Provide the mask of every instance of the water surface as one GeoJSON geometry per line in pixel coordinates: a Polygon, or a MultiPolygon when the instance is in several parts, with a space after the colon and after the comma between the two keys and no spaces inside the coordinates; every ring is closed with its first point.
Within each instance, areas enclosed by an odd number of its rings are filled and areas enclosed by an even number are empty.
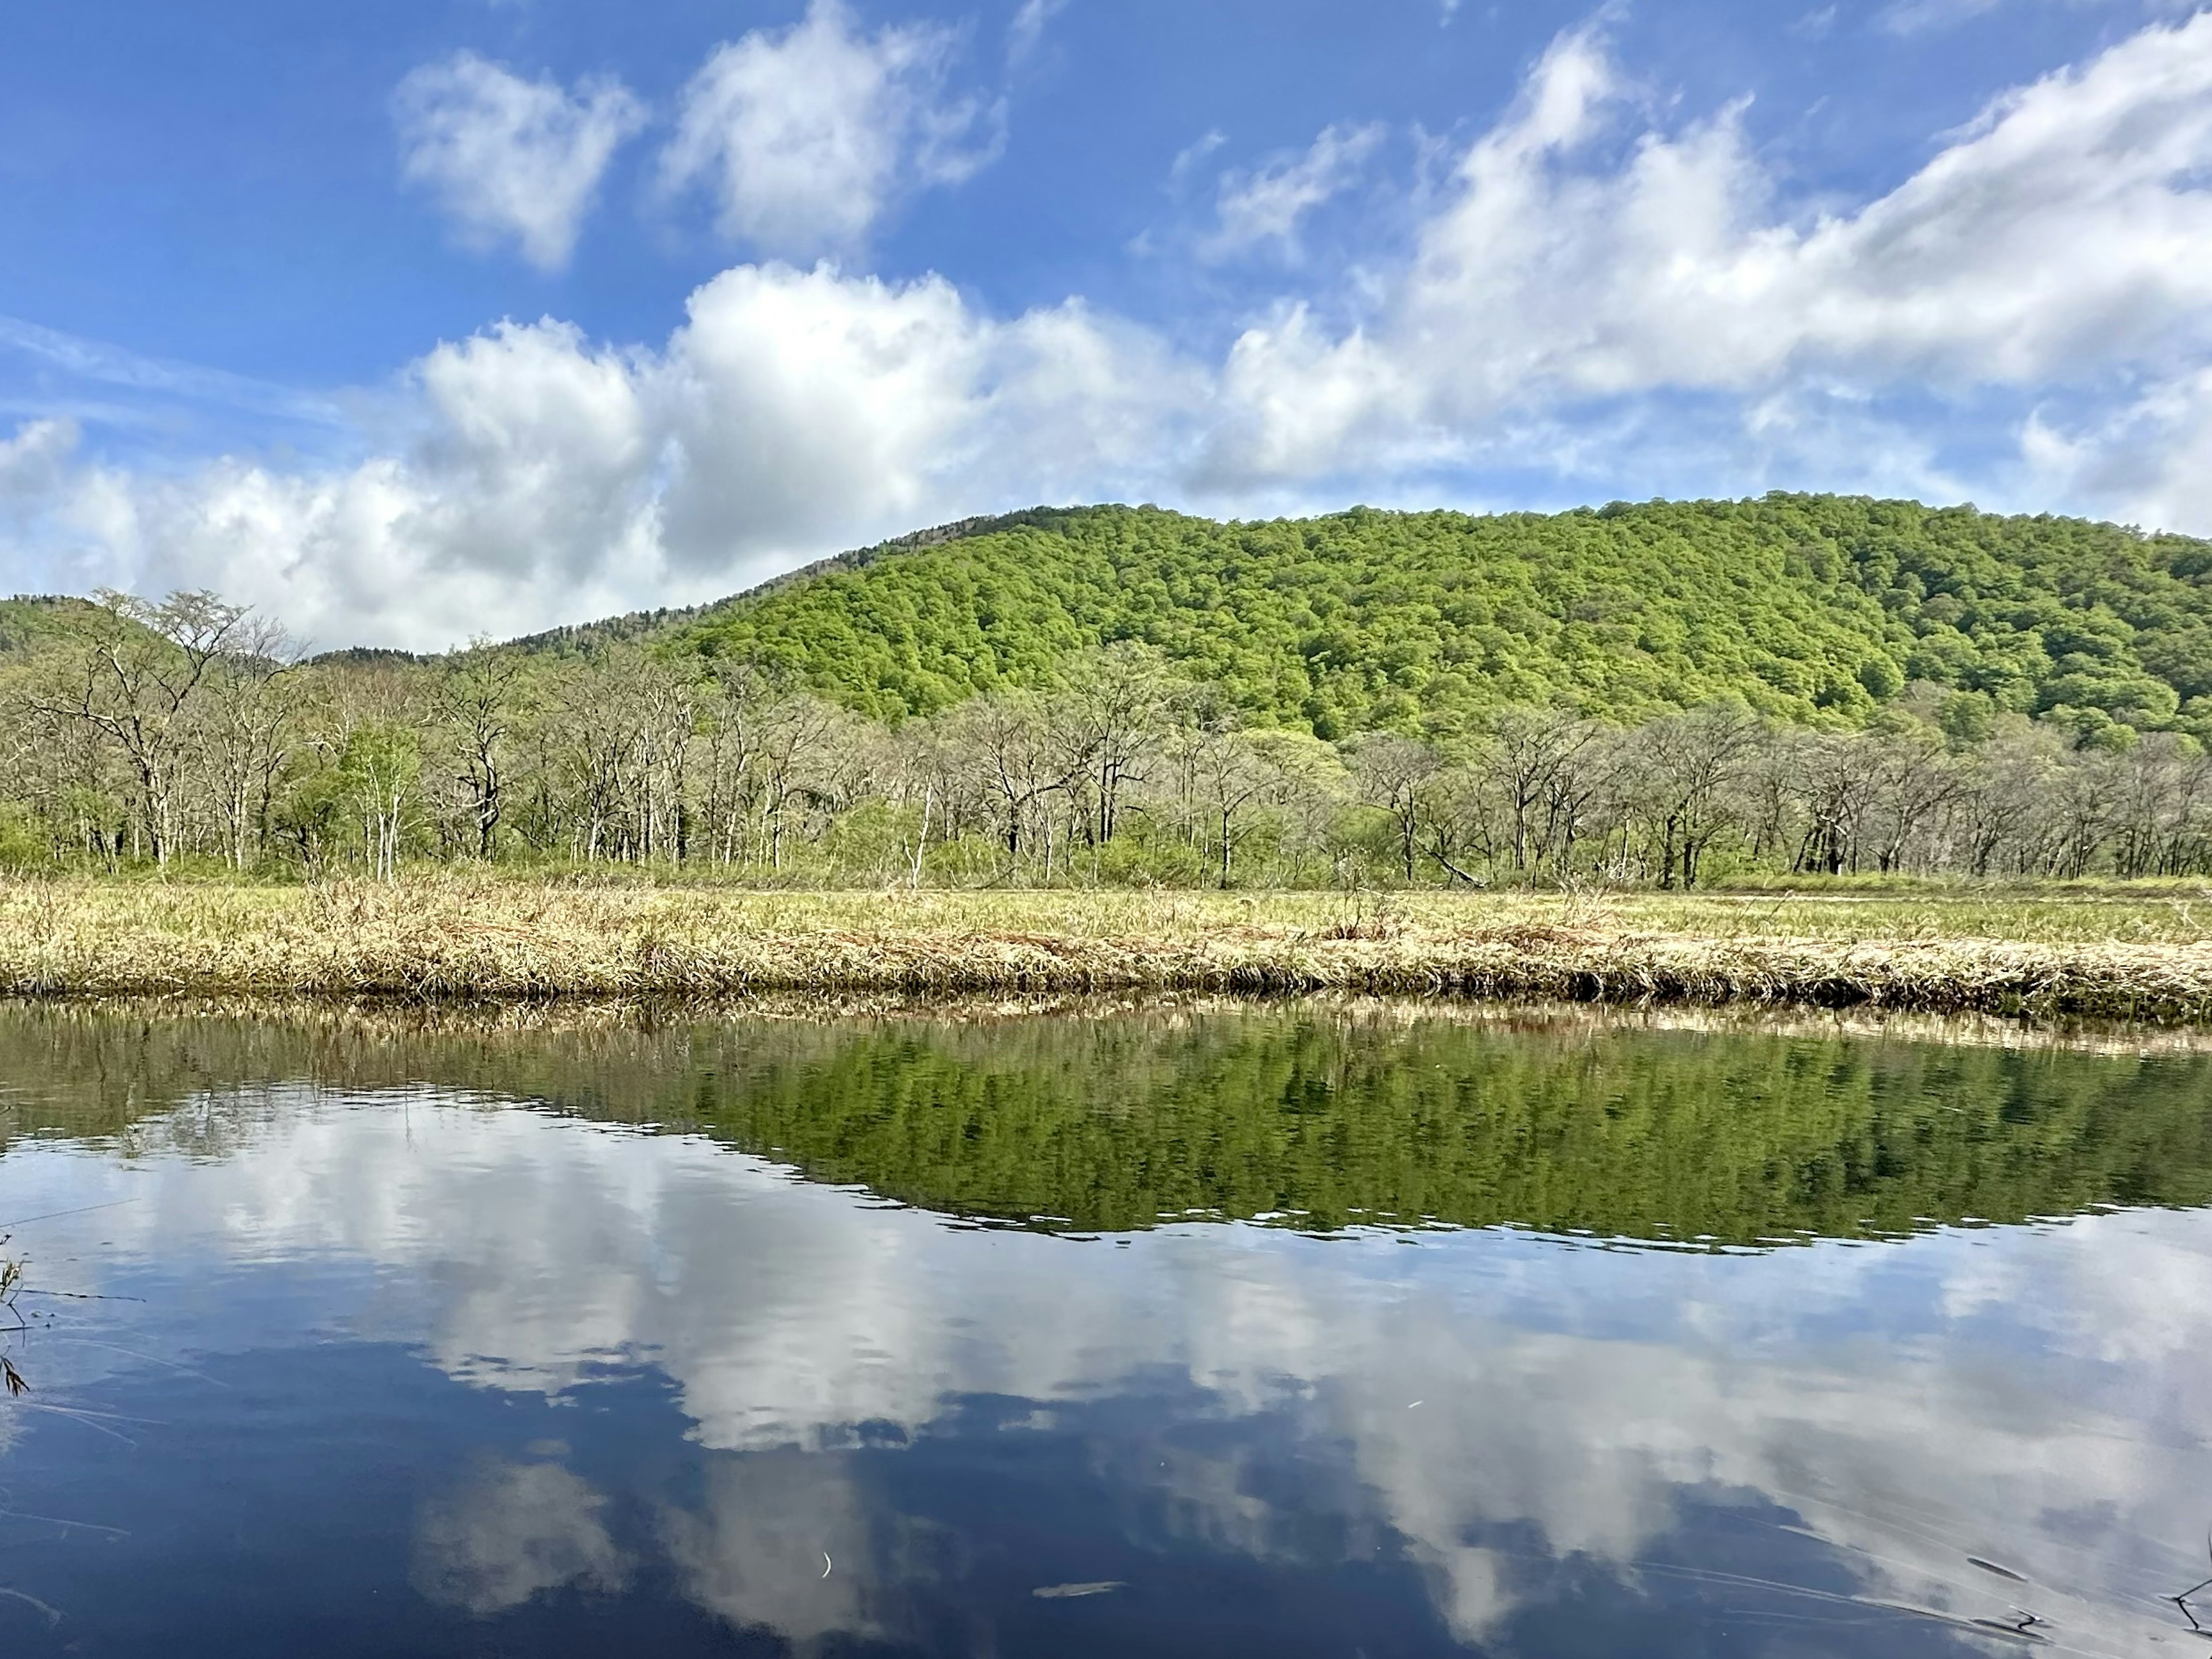
{"type": "Polygon", "coordinates": [[[29,1330],[4,1347],[33,1391],[0,1412],[0,1643],[21,1654],[712,1653],[1688,1656],[2209,1652],[2168,1596],[2212,1571],[2212,1058],[1936,1039],[1923,1031],[1676,1030],[1605,1018],[1297,1006],[830,1019],[165,1014],[0,1006],[0,1213],[27,1267],[29,1330]]]}

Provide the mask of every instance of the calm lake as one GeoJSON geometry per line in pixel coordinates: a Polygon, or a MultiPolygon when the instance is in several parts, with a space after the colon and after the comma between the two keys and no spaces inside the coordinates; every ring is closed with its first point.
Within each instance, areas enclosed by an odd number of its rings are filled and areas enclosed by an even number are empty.
{"type": "Polygon", "coordinates": [[[2162,1038],[2079,1045],[1820,1023],[1705,1029],[1595,1013],[1286,1006],[821,1018],[110,1012],[0,1005],[0,1221],[25,1269],[4,1354],[31,1390],[0,1408],[0,1650],[10,1655],[726,1654],[1680,1656],[2212,1653],[2172,1599],[2212,1570],[2212,1054],[2162,1038]]]}

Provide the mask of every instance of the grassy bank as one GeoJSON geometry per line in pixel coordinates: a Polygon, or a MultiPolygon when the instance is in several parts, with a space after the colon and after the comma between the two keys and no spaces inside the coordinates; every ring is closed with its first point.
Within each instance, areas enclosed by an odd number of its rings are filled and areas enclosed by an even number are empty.
{"type": "Polygon", "coordinates": [[[2192,1020],[2212,1018],[2212,895],[2203,892],[1776,896],[1042,893],[785,893],[438,877],[389,887],[357,882],[308,887],[40,881],[0,885],[0,993],[24,995],[234,993],[508,998],[742,994],[775,991],[934,995],[1170,990],[1265,994],[1322,990],[1620,1001],[1748,1002],[2192,1020]]]}

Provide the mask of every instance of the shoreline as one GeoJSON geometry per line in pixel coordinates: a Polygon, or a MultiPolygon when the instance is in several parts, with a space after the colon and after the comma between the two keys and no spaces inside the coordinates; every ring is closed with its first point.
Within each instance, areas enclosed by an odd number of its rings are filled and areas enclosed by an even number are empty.
{"type": "Polygon", "coordinates": [[[775,994],[913,998],[1186,994],[1263,997],[1328,993],[1498,1001],[1872,1010],[2200,1024],[2212,1016],[2212,903],[2192,898],[2116,900],[2091,927],[2064,902],[1826,896],[1752,906],[1732,896],[970,893],[777,893],[440,878],[301,887],[46,881],[0,884],[0,994],[33,998],[232,995],[456,1001],[735,998],[775,994]]]}
{"type": "Polygon", "coordinates": [[[391,996],[175,991],[159,993],[0,996],[0,1007],[72,1020],[119,1020],[173,1025],[239,1022],[314,1030],[337,1039],[454,1038],[492,1042],[559,1039],[626,1041],[637,1036],[743,1022],[765,1026],[865,1024],[926,1030],[969,1029],[1046,1020],[1149,1020],[1180,1026],[1226,1015],[1271,1011],[1379,1030],[1441,1024],[1560,1038],[1593,1039],[1623,1034],[1896,1042],[1980,1048],[2144,1056],[2212,1054],[2212,1021],[2160,1024],[2084,1016],[2045,1018],[1978,1012],[1930,1012],[1866,1005],[1825,1008],[1800,1004],[1619,1002],[1395,996],[1330,991],[1271,997],[1172,991],[942,996],[767,991],[742,995],[417,999],[391,996]]]}

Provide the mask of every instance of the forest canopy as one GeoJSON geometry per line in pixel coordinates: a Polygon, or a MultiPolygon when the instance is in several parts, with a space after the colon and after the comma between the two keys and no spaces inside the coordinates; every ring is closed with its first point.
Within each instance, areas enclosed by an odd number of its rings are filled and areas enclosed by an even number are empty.
{"type": "Polygon", "coordinates": [[[878,720],[943,711],[980,690],[1042,684],[1077,653],[1124,640],[1149,644],[1183,676],[1216,687],[1249,719],[1337,738],[1365,729],[1445,733],[1499,704],[1563,705],[1617,721],[1729,698],[1793,725],[1856,725],[1915,681],[1955,697],[1949,719],[1972,727],[2007,712],[2050,718],[2090,738],[2112,726],[2212,736],[2212,543],[2063,518],[2002,516],[1904,501],[1778,494],[1750,501],[1618,504],[1550,515],[1352,511],[1314,520],[1223,524],[1146,507],[1042,510],[971,524],[954,539],[856,553],[717,606],[665,632],[672,647],[779,666],[823,695],[878,720]]]}

